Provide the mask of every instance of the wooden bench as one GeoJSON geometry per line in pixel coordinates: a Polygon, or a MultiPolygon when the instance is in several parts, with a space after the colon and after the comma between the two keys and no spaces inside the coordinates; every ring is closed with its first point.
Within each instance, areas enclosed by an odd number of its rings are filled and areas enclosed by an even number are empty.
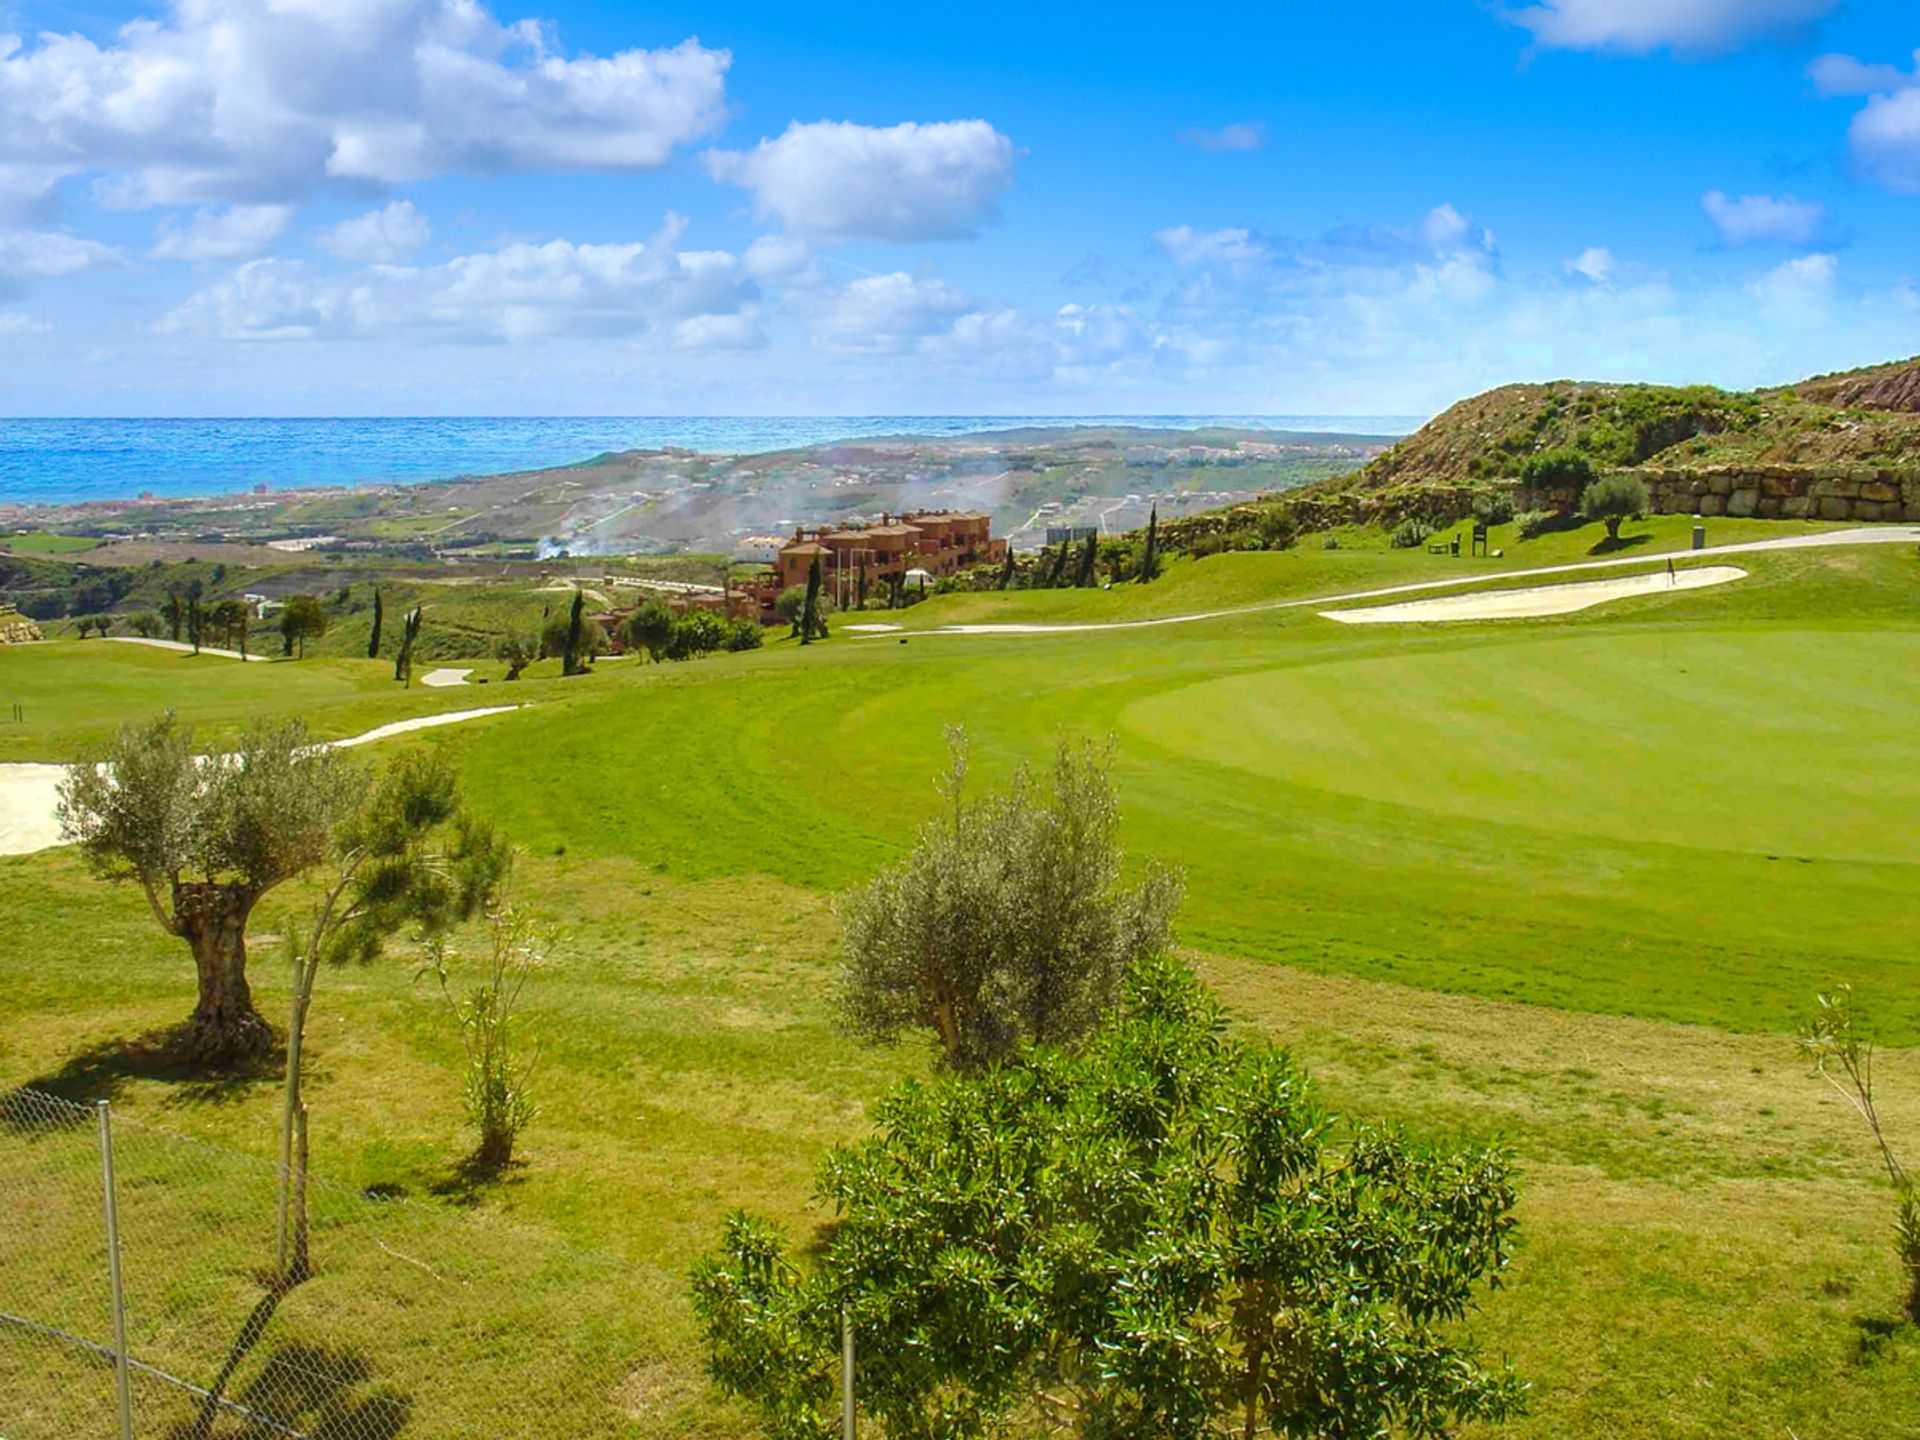
{"type": "Polygon", "coordinates": [[[1429,554],[1451,555],[1456,557],[1460,554],[1461,538],[1456,534],[1449,540],[1437,541],[1429,544],[1427,548],[1429,554]]]}

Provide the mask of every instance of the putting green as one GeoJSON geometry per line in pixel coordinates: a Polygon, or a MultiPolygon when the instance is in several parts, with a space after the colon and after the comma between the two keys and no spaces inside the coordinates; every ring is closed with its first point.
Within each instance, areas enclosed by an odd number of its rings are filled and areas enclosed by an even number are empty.
{"type": "Polygon", "coordinates": [[[1908,863],[1920,861],[1920,829],[1911,824],[1920,796],[1920,739],[1909,721],[1920,709],[1920,634],[1879,632],[1724,631],[1562,636],[1269,670],[1200,683],[1139,700],[1122,712],[1126,728],[1179,754],[1298,785],[1436,812],[1560,832],[1798,857],[1908,863]]]}

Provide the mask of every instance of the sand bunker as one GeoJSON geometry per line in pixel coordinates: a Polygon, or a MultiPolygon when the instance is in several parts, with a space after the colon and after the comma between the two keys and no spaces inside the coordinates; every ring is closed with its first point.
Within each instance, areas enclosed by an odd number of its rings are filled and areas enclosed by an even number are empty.
{"type": "Polygon", "coordinates": [[[421,684],[427,687],[438,688],[453,687],[466,684],[468,676],[472,674],[472,667],[467,668],[440,668],[430,671],[421,677],[421,684]]]}
{"type": "MultiPolygon", "coordinates": [[[[104,638],[117,643],[136,644],[179,652],[195,653],[191,644],[156,638],[127,636],[110,636],[104,638]]],[[[197,653],[202,656],[209,656],[263,663],[271,657],[254,653],[243,654],[234,650],[202,646],[197,653]]]]}
{"type": "MultiPolygon", "coordinates": [[[[0,855],[28,854],[61,844],[57,811],[57,787],[67,768],[58,764],[0,763],[0,855]]],[[[451,724],[516,710],[521,706],[504,705],[422,716],[386,724],[357,736],[330,742],[336,748],[349,748],[382,740],[399,734],[451,724]]]]}
{"type": "Polygon", "coordinates": [[[1456,595],[1433,599],[1342,611],[1321,611],[1322,617],[1346,624],[1442,622],[1553,616],[1581,611],[1613,600],[1698,589],[1739,580],[1749,573],[1737,567],[1722,565],[1653,573],[1616,579],[1456,595]]]}

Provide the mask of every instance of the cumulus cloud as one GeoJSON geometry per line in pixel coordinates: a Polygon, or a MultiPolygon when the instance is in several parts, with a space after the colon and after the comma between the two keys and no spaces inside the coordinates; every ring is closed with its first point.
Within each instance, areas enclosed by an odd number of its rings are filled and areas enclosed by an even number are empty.
{"type": "Polygon", "coordinates": [[[1181,143],[1203,151],[1215,153],[1249,152],[1265,149],[1267,144],[1266,126],[1263,121],[1229,123],[1216,129],[1193,128],[1180,132],[1177,138],[1181,143]]]}
{"type": "Polygon", "coordinates": [[[1824,206],[1816,202],[1802,201],[1793,196],[1744,195],[1735,200],[1717,189],[1702,196],[1701,206],[1716,228],[1722,243],[1729,246],[1772,243],[1802,246],[1817,244],[1826,228],[1828,215],[1824,206]]]}
{"type": "MultiPolygon", "coordinates": [[[[1889,92],[1920,85],[1920,78],[1891,64],[1870,64],[1845,54],[1828,54],[1817,58],[1808,66],[1808,76],[1820,94],[1827,96],[1853,96],[1889,92]]],[[[1916,63],[1920,66],[1920,52],[1916,52],[1916,63]]]]}
{"type": "Polygon", "coordinates": [[[1790,323],[1808,323],[1823,317],[1834,294],[1839,268],[1838,256],[1828,253],[1816,253],[1787,261],[1756,278],[1749,286],[1750,293],[1765,306],[1773,318],[1790,323]]]}
{"type": "Polygon", "coordinates": [[[245,259],[263,254],[285,230],[294,211],[287,205],[257,205],[199,209],[184,225],[172,218],[161,221],[151,253],[152,258],[200,262],[245,259]]]}
{"type": "Polygon", "coordinates": [[[284,202],[329,181],[398,182],[449,172],[489,174],[539,170],[627,172],[659,168],[675,147],[701,138],[722,120],[728,54],[688,40],[672,48],[567,57],[535,21],[502,24],[475,0],[280,0],[175,0],[166,19],[131,21],[104,43],[76,34],[45,34],[31,44],[0,34],[0,164],[52,177],[97,172],[101,199],[122,205],[284,202]]]}
{"type": "Polygon", "coordinates": [[[974,307],[965,294],[937,277],[896,272],[862,278],[839,287],[815,319],[813,331],[816,344],[823,350],[843,354],[899,354],[912,349],[925,340],[949,331],[957,320],[974,307]]]}
{"type": "Polygon", "coordinates": [[[408,201],[400,200],[341,223],[322,232],[318,239],[321,248],[341,259],[358,263],[394,264],[406,260],[427,243],[431,235],[430,222],[408,201]]]}
{"type": "Polygon", "coordinates": [[[1512,13],[1509,18],[1529,31],[1537,43],[1545,47],[1585,50],[1613,50],[1642,54],[1662,49],[1691,53],[1722,52],[1761,38],[1798,28],[1833,11],[1840,0],[1548,0],[1512,13]]]}
{"type": "Polygon", "coordinates": [[[842,122],[792,123],[782,135],[744,152],[713,151],[704,158],[713,177],[749,190],[760,215],[778,219],[790,234],[822,242],[862,239],[903,242],[966,238],[997,216],[999,200],[1013,182],[1015,154],[1011,141],[982,119],[878,127],[842,122]]]}
{"type": "Polygon", "coordinates": [[[1590,247],[1577,256],[1565,261],[1563,267],[1567,274],[1582,277],[1595,284],[1606,284],[1613,276],[1617,268],[1617,262],[1610,249],[1603,247],[1590,247]]]}
{"type": "Polygon", "coordinates": [[[0,294],[16,293],[24,281],[65,277],[124,265],[124,257],[113,247],[58,231],[0,230],[0,294]]]}
{"type": "Polygon", "coordinates": [[[298,260],[253,260],[192,297],[162,322],[163,331],[237,340],[352,339],[401,334],[452,341],[510,341],[562,336],[645,338],[680,348],[741,348],[759,343],[759,292],[737,257],[727,253],[677,249],[684,222],[674,218],[650,241],[621,244],[519,243],[425,267],[378,265],[343,276],[318,274],[298,260]]]}
{"type": "Polygon", "coordinates": [[[1920,193],[1920,51],[1915,51],[1913,70],[1902,70],[1897,65],[1867,63],[1848,55],[1828,54],[1811,63],[1807,73],[1818,91],[1825,96],[1871,96],[1851,124],[1848,137],[1856,162],[1864,172],[1892,189],[1920,193]]]}

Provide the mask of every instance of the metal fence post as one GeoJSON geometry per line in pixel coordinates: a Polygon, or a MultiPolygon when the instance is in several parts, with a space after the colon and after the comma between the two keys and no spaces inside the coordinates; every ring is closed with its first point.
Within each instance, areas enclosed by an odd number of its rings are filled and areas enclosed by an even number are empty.
{"type": "Polygon", "coordinates": [[[855,1355],[854,1334],[850,1306],[842,1306],[842,1440],[856,1440],[855,1371],[855,1355]]]}
{"type": "Polygon", "coordinates": [[[133,1440],[124,1290],[122,1280],[116,1190],[109,1101],[102,1099],[96,1105],[101,1156],[106,1244],[113,1316],[113,1344],[118,1416],[119,1440],[133,1440]]]}

